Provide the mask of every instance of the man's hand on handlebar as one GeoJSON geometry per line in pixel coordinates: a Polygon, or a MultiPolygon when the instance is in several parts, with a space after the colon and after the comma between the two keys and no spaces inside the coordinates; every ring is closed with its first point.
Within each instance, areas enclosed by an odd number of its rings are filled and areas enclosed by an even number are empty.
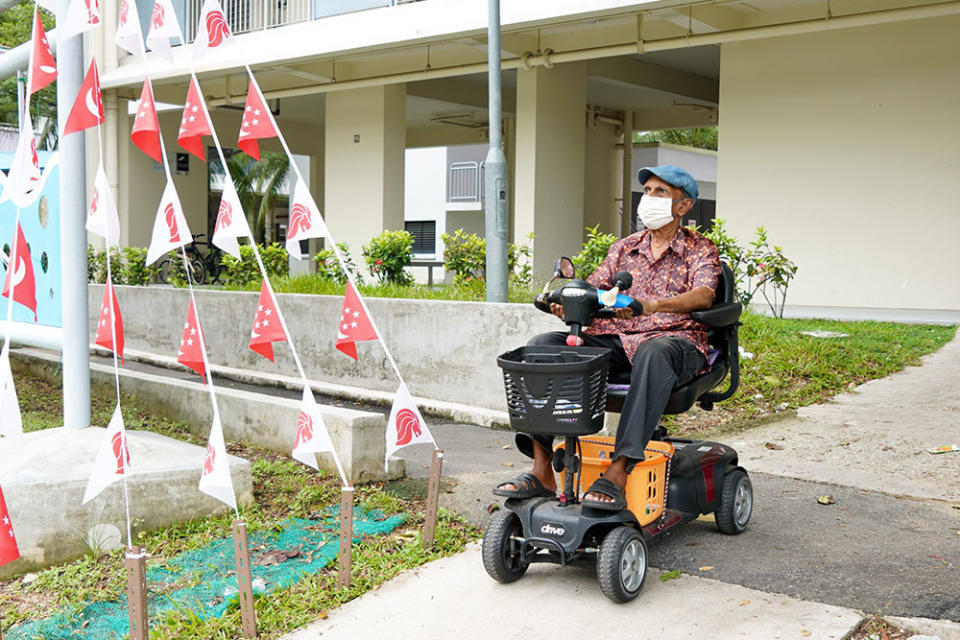
{"type": "MultiPolygon", "coordinates": [[[[626,308],[619,308],[615,310],[617,319],[627,320],[635,317],[634,309],[626,308]]],[[[562,320],[564,319],[563,310],[563,306],[556,303],[550,303],[550,309],[551,313],[562,320]]]]}

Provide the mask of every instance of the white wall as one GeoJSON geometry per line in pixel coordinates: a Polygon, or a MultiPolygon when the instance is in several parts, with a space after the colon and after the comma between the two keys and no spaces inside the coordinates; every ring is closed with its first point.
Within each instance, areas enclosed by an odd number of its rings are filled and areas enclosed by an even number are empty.
{"type": "Polygon", "coordinates": [[[404,188],[404,220],[416,221],[435,220],[436,226],[437,248],[441,247],[440,237],[445,231],[446,183],[446,165],[447,153],[445,147],[430,147],[426,148],[407,149],[405,153],[404,188]]]}
{"type": "Polygon", "coordinates": [[[941,18],[723,45],[721,60],[719,193],[717,214],[729,221],[731,230],[743,242],[749,241],[757,224],[767,227],[772,242],[783,246],[784,252],[800,266],[786,302],[793,305],[960,310],[960,248],[960,164],[960,109],[960,16],[941,18]]]}

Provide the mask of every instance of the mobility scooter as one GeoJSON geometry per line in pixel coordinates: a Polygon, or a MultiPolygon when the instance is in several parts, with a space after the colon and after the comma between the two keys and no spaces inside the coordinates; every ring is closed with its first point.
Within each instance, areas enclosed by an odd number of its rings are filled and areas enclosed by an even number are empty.
{"type": "MultiPolygon", "coordinates": [[[[629,386],[629,372],[608,381],[609,349],[579,347],[581,330],[597,318],[614,316],[618,307],[631,307],[639,313],[642,303],[618,292],[629,289],[633,279],[627,271],[616,274],[611,291],[600,290],[575,277],[573,263],[566,257],[556,262],[555,274],[533,303],[540,309],[550,313],[550,303],[562,304],[564,321],[570,328],[566,346],[526,346],[502,354],[497,361],[503,372],[511,427],[516,431],[564,438],[554,450],[553,470],[564,473],[562,493],[555,497],[507,498],[503,509],[493,515],[482,541],[482,558],[487,573],[502,584],[518,580],[532,563],[543,562],[567,565],[595,565],[601,592],[617,603],[629,602],[639,594],[647,572],[647,546],[674,528],[712,512],[720,532],[739,535],[748,525],[753,505],[752,484],[734,449],[721,443],[670,438],[661,425],[647,446],[645,460],[638,462],[628,477],[626,488],[627,507],[620,511],[601,510],[581,503],[579,497],[611,462],[614,438],[600,435],[605,411],[620,412],[629,386]],[[567,280],[560,287],[550,288],[557,279],[567,280]]],[[[696,403],[706,410],[735,393],[739,380],[737,332],[742,305],[735,300],[733,273],[723,264],[713,307],[690,315],[709,328],[709,370],[673,390],[664,414],[684,413],[696,403]],[[726,390],[714,391],[729,376],[726,390]]]]}

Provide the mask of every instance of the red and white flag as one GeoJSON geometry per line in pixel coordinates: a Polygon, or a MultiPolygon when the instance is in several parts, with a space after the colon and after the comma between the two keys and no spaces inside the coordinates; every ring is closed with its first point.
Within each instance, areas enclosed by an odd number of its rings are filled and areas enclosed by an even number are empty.
{"type": "Polygon", "coordinates": [[[262,283],[255,320],[250,337],[249,348],[267,358],[273,363],[274,359],[272,343],[278,341],[287,341],[287,336],[279,319],[275,301],[265,279],[262,283]]]}
{"type": "Polygon", "coordinates": [[[35,8],[33,27],[32,46],[28,76],[28,97],[54,82],[57,77],[57,66],[38,12],[35,8]]]}
{"type": "Polygon", "coordinates": [[[63,25],[58,30],[58,38],[60,42],[64,42],[70,37],[99,27],[102,23],[101,9],[99,0],[70,0],[63,25]]]}
{"type": "Polygon", "coordinates": [[[260,154],[258,140],[268,138],[279,137],[279,133],[276,128],[264,98],[255,80],[251,77],[238,140],[238,147],[259,162],[260,154]]]}
{"type": "Polygon", "coordinates": [[[23,436],[22,421],[18,399],[12,374],[9,357],[9,344],[5,344],[0,354],[0,436],[12,439],[17,439],[23,436]]]}
{"type": "Polygon", "coordinates": [[[118,15],[118,22],[114,41],[117,46],[135,56],[144,56],[142,35],[136,0],[121,0],[118,15]]]}
{"type": "Polygon", "coordinates": [[[388,421],[386,432],[386,444],[385,467],[386,471],[388,458],[398,450],[407,446],[424,443],[432,443],[436,447],[435,442],[417,406],[402,380],[397,391],[388,421]]]}
{"type": "Polygon", "coordinates": [[[150,50],[156,53],[166,61],[172,63],[173,59],[170,40],[177,37],[180,42],[184,42],[182,32],[171,0],[155,0],[152,11],[146,43],[150,50]]]}
{"type": "Polygon", "coordinates": [[[218,48],[229,45],[233,43],[233,35],[227,22],[221,6],[218,0],[205,0],[201,12],[194,42],[193,49],[194,59],[198,59],[207,53],[218,48]]]}
{"type": "Polygon", "coordinates": [[[297,180],[294,190],[294,195],[289,214],[289,222],[286,239],[286,249],[291,256],[300,259],[304,257],[300,249],[300,241],[311,238],[330,238],[329,233],[324,221],[306,185],[304,180],[297,180]]]}
{"type": "Polygon", "coordinates": [[[105,432],[92,467],[91,475],[83,499],[83,505],[99,495],[105,488],[125,475],[129,475],[132,471],[127,438],[120,408],[118,404],[105,432]]]}
{"type": "Polygon", "coordinates": [[[209,120],[207,110],[196,77],[191,76],[186,102],[184,108],[178,136],[178,142],[182,148],[198,157],[201,161],[205,161],[205,152],[202,137],[206,135],[212,135],[212,130],[209,120]]]}
{"type": "Polygon", "coordinates": [[[0,202],[11,201],[16,205],[22,208],[26,208],[38,198],[44,182],[43,173],[40,168],[36,141],[29,112],[25,109],[17,147],[4,184],[0,202]]]}
{"type": "Polygon", "coordinates": [[[11,249],[10,259],[7,264],[6,274],[0,295],[9,298],[13,289],[13,300],[25,306],[34,312],[35,323],[37,319],[36,282],[29,247],[19,224],[17,224],[15,236],[10,245],[11,249]]]}
{"type": "Polygon", "coordinates": [[[203,378],[206,374],[204,352],[204,346],[201,327],[196,313],[194,300],[191,293],[190,303],[179,347],[177,361],[198,373],[203,378]]]}
{"type": "Polygon", "coordinates": [[[130,137],[134,145],[157,162],[161,163],[163,159],[159,134],[159,125],[151,82],[148,76],[144,82],[130,137]]]}
{"type": "Polygon", "coordinates": [[[112,284],[108,279],[105,288],[95,338],[95,344],[111,350],[117,353],[123,364],[124,334],[122,316],[112,284]]]}
{"type": "Polygon", "coordinates": [[[2,491],[0,488],[0,567],[21,558],[14,533],[12,524],[2,491]]]}
{"type": "Polygon", "coordinates": [[[172,181],[168,181],[162,196],[155,219],[146,261],[147,265],[151,265],[169,251],[191,243],[193,238],[186,221],[178,195],[172,181]]]}
{"type": "Polygon", "coordinates": [[[355,343],[359,341],[374,340],[379,338],[372,324],[362,303],[359,295],[352,282],[348,281],[345,293],[345,297],[340,320],[337,331],[336,348],[357,361],[358,357],[355,343]]]}
{"type": "Polygon", "coordinates": [[[252,235],[238,195],[232,180],[228,175],[225,181],[212,240],[214,245],[236,258],[240,258],[239,245],[236,238],[247,237],[252,235]]]}
{"type": "Polygon", "coordinates": [[[204,460],[203,468],[199,486],[200,491],[236,509],[236,503],[235,494],[230,473],[228,458],[219,414],[215,411],[213,422],[204,460]]]}
{"type": "MultiPolygon", "coordinates": [[[[91,127],[100,125],[104,123],[104,113],[96,59],[92,59],[87,72],[65,124],[63,135],[81,131],[91,127]]],[[[83,0],[73,0],[77,2],[83,0]]]]}
{"type": "Polygon", "coordinates": [[[319,469],[316,459],[316,453],[330,452],[336,455],[331,439],[309,386],[304,386],[302,398],[301,410],[298,415],[296,439],[292,453],[293,458],[315,469],[319,469]]]}
{"type": "Polygon", "coordinates": [[[102,237],[113,246],[119,246],[119,221],[117,211],[107,179],[101,162],[98,167],[94,183],[92,195],[85,226],[86,230],[102,237]]]}

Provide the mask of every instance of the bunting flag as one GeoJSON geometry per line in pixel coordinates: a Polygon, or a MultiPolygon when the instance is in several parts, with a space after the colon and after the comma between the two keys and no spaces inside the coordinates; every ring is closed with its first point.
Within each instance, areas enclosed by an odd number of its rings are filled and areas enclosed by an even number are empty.
{"type": "Polygon", "coordinates": [[[330,234],[304,180],[297,180],[294,190],[294,196],[290,207],[289,218],[286,240],[286,248],[289,254],[299,260],[303,259],[304,255],[300,249],[300,241],[311,238],[329,238],[330,234]]]}
{"type": "Polygon", "coordinates": [[[386,432],[386,451],[384,468],[386,472],[388,458],[398,450],[404,447],[416,444],[431,443],[436,447],[435,442],[416,404],[410,394],[404,382],[400,382],[388,421],[386,432]]]}
{"type": "Polygon", "coordinates": [[[311,390],[309,386],[305,385],[303,391],[301,409],[298,415],[296,439],[292,453],[293,458],[315,469],[319,469],[316,459],[316,453],[330,452],[335,454],[334,447],[311,390]]]}
{"type": "Polygon", "coordinates": [[[65,20],[58,30],[58,37],[62,43],[71,37],[98,27],[102,24],[101,8],[99,0],[70,0],[65,20]]]}
{"type": "Polygon", "coordinates": [[[152,11],[146,43],[148,47],[166,61],[172,63],[173,59],[170,40],[177,37],[180,42],[184,42],[182,32],[171,0],[155,0],[152,11]]]}
{"type": "Polygon", "coordinates": [[[0,489],[0,567],[20,558],[20,555],[12,524],[3,494],[2,489],[0,489]]]}
{"type": "Polygon", "coordinates": [[[193,239],[185,218],[177,192],[172,181],[168,181],[164,190],[156,215],[146,261],[147,265],[151,265],[168,252],[191,243],[193,239]]]}
{"type": "Polygon", "coordinates": [[[106,283],[95,338],[95,344],[113,351],[119,356],[122,364],[124,348],[124,333],[122,316],[112,283],[108,279],[106,283]]]}
{"type": "MultiPolygon", "coordinates": [[[[95,57],[91,62],[87,72],[66,122],[63,133],[64,136],[72,133],[81,131],[91,127],[100,125],[104,123],[104,113],[97,66],[95,57]]],[[[84,0],[74,0],[75,4],[84,0]]]]}
{"type": "Polygon", "coordinates": [[[220,4],[217,0],[205,0],[202,8],[193,46],[193,55],[195,60],[200,58],[207,53],[218,48],[229,45],[233,43],[233,35],[227,22],[220,4]]]}
{"type": "Polygon", "coordinates": [[[25,306],[34,312],[35,323],[37,319],[36,282],[28,244],[18,223],[15,232],[14,240],[10,243],[11,255],[8,263],[2,290],[0,294],[4,297],[10,297],[11,284],[13,289],[13,300],[25,306]]]}
{"type": "Polygon", "coordinates": [[[32,122],[28,110],[24,110],[22,126],[19,136],[18,143],[0,198],[0,202],[10,201],[22,208],[26,208],[37,199],[42,188],[42,177],[43,173],[40,168],[36,139],[33,131],[32,122]]]}
{"type": "Polygon", "coordinates": [[[137,113],[135,117],[130,137],[135,146],[157,162],[162,163],[162,154],[157,113],[150,80],[148,76],[144,82],[139,101],[137,113]]]}
{"type": "Polygon", "coordinates": [[[86,488],[82,503],[86,504],[97,496],[108,486],[125,475],[132,473],[128,443],[119,404],[118,404],[105,432],[92,467],[91,475],[86,488]]]}
{"type": "Polygon", "coordinates": [[[5,437],[11,439],[17,439],[23,436],[22,421],[18,399],[12,374],[9,357],[9,343],[6,343],[0,352],[0,437],[5,437]]]}
{"type": "Polygon", "coordinates": [[[357,360],[356,342],[378,339],[378,336],[369,318],[352,281],[348,280],[342,312],[337,332],[336,348],[345,354],[357,360]]]}
{"type": "Polygon", "coordinates": [[[227,174],[225,181],[212,240],[214,245],[236,258],[241,258],[237,238],[252,236],[244,211],[232,180],[227,174]]]}
{"type": "Polygon", "coordinates": [[[178,352],[177,361],[198,373],[203,378],[206,374],[203,349],[202,330],[196,313],[194,299],[191,293],[190,303],[178,352]]]}
{"type": "Polygon", "coordinates": [[[207,445],[199,487],[200,491],[236,509],[235,494],[230,473],[228,458],[219,414],[215,412],[209,440],[207,445]]]}
{"type": "Polygon", "coordinates": [[[35,9],[34,13],[32,47],[28,72],[28,97],[48,86],[57,79],[57,69],[55,60],[39,15],[39,11],[35,9]]]}
{"type": "Polygon", "coordinates": [[[111,246],[119,246],[119,219],[111,191],[101,161],[98,167],[95,179],[85,227],[87,231],[103,237],[111,246]]]}
{"type": "Polygon", "coordinates": [[[209,122],[206,107],[195,76],[191,76],[186,102],[184,108],[178,136],[178,142],[181,147],[198,158],[202,161],[206,161],[202,137],[206,135],[212,135],[212,128],[209,122]]]}
{"type": "Polygon", "coordinates": [[[238,140],[238,147],[259,162],[260,154],[258,140],[268,138],[279,137],[279,133],[275,127],[270,112],[255,80],[251,77],[238,140]]]}
{"type": "Polygon", "coordinates": [[[118,23],[114,41],[117,46],[135,56],[144,56],[142,35],[136,0],[121,0],[118,15],[118,23]]]}
{"type": "Polygon", "coordinates": [[[262,283],[256,316],[250,337],[249,348],[267,358],[273,363],[274,359],[272,343],[278,341],[287,341],[287,336],[278,317],[276,304],[265,279],[262,283]]]}

